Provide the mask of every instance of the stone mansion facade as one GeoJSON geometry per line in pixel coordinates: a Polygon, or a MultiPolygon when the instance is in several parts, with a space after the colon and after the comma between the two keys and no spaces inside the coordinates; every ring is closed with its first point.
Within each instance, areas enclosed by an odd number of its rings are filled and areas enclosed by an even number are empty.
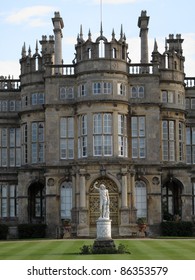
{"type": "Polygon", "coordinates": [[[159,53],[156,40],[149,63],[148,44],[148,30],[149,18],[143,10],[137,22],[140,30],[141,54],[141,61],[135,64],[131,63],[127,42],[122,29],[118,40],[113,30],[110,42],[104,35],[102,27],[98,38],[94,41],[89,30],[88,38],[84,39],[81,28],[75,47],[76,52],[72,65],[63,64],[62,53],[62,31],[64,24],[59,12],[55,12],[52,19],[54,35],[40,39],[41,52],[37,43],[35,53],[23,46],[20,62],[21,68],[20,79],[0,78],[0,222],[10,225],[10,234],[15,235],[18,223],[47,223],[47,237],[59,237],[65,221],[70,221],[72,235],[79,237],[95,237],[96,221],[99,215],[99,193],[93,188],[94,182],[105,183],[110,195],[110,214],[112,221],[112,236],[131,236],[136,229],[136,223],[138,216],[147,218],[148,230],[152,233],[158,233],[161,221],[178,218],[184,221],[193,221],[195,212],[195,78],[186,77],[184,70],[184,59],[182,47],[183,40],[180,34],[167,36],[164,53],[159,53]]]}

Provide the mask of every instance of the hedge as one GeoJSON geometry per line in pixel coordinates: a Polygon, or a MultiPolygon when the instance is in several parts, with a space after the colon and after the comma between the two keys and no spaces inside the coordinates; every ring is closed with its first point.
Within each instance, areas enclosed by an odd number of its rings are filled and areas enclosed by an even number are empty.
{"type": "Polygon", "coordinates": [[[18,236],[20,239],[27,238],[44,238],[46,233],[46,225],[44,224],[19,224],[18,227],[18,236]]]}
{"type": "Polygon", "coordinates": [[[0,224],[0,240],[7,239],[8,230],[8,226],[4,224],[0,224]]]}
{"type": "Polygon", "coordinates": [[[162,236],[173,236],[188,237],[193,236],[193,224],[192,222],[182,221],[177,222],[173,221],[166,221],[161,223],[161,232],[162,236]]]}

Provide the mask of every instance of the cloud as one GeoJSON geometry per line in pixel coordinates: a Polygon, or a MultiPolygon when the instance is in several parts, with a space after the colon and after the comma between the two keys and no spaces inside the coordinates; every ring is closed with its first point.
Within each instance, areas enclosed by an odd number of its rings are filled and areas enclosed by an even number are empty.
{"type": "Polygon", "coordinates": [[[0,76],[3,76],[8,78],[10,75],[11,79],[12,77],[16,79],[18,79],[20,74],[20,66],[19,62],[15,61],[7,60],[9,61],[0,61],[0,76]]]}
{"type": "MultiPolygon", "coordinates": [[[[148,0],[102,0],[102,5],[109,4],[116,5],[121,4],[134,3],[141,2],[150,1],[148,0]]],[[[100,5],[101,1],[100,3],[100,0],[90,0],[92,1],[84,0],[79,0],[82,2],[90,4],[96,4],[100,5]]]]}
{"type": "MultiPolygon", "coordinates": [[[[139,0],[102,0],[102,4],[120,4],[131,3],[135,3],[141,1],[139,0]]],[[[100,0],[95,0],[96,3],[100,3],[100,0]]]]}
{"type": "Polygon", "coordinates": [[[24,24],[24,22],[31,26],[35,27],[42,26],[46,24],[47,24],[43,19],[43,17],[49,14],[55,10],[55,7],[49,6],[45,6],[37,5],[39,6],[35,6],[27,7],[17,11],[12,11],[12,13],[6,17],[6,21],[12,24],[24,24]]]}

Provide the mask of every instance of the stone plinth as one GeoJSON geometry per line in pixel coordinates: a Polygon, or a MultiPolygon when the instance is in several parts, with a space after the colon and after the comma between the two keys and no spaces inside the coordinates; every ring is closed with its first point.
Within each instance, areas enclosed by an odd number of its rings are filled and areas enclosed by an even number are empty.
{"type": "Polygon", "coordinates": [[[111,220],[107,218],[99,218],[97,221],[97,238],[94,242],[93,247],[93,253],[97,254],[116,253],[116,247],[114,242],[111,237],[111,220]]]}
{"type": "Polygon", "coordinates": [[[97,239],[111,239],[111,220],[106,218],[99,218],[97,221],[97,239]]]}

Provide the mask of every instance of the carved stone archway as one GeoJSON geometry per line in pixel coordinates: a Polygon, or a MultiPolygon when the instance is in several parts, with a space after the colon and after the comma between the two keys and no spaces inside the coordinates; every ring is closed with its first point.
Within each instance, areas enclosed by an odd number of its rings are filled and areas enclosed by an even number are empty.
{"type": "MultiPolygon", "coordinates": [[[[119,223],[118,218],[119,220],[119,195],[118,188],[114,182],[108,178],[101,178],[96,180],[94,180],[98,182],[98,188],[101,183],[105,184],[105,185],[109,192],[110,204],[110,218],[112,221],[112,225],[118,225],[119,223]]],[[[94,181],[93,183],[89,189],[89,215],[90,225],[96,225],[96,221],[99,217],[100,213],[99,208],[100,199],[99,198],[99,192],[93,187],[94,181]]]]}

